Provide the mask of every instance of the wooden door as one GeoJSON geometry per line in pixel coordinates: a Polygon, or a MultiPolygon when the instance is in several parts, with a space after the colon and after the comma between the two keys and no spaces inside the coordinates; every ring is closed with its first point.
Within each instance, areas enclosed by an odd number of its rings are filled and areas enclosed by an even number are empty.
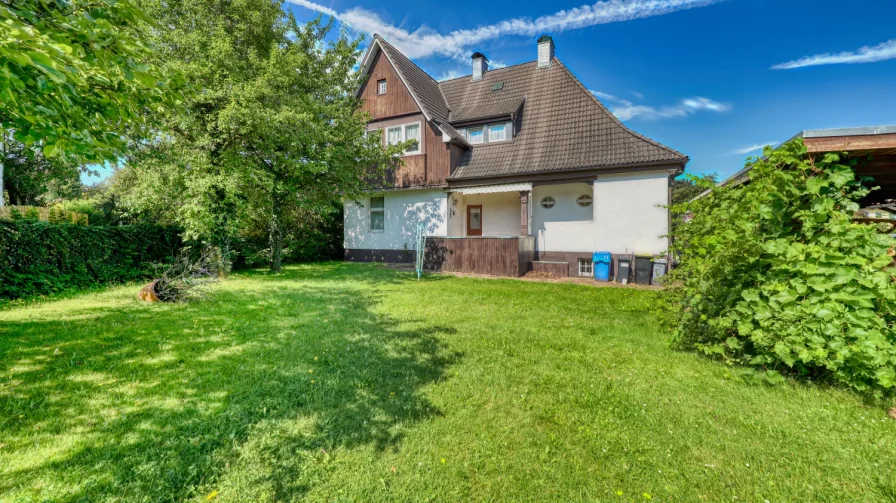
{"type": "Polygon", "coordinates": [[[482,236],[482,205],[467,205],[467,236],[482,236]]]}

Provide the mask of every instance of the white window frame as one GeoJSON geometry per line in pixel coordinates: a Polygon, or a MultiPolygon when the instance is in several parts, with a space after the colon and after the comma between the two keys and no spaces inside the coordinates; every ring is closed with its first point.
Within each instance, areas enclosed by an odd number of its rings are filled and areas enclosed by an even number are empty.
{"type": "Polygon", "coordinates": [[[589,259],[578,258],[578,272],[579,276],[585,276],[589,277],[593,275],[593,262],[589,259]],[[583,271],[583,266],[587,269],[583,271]]]}
{"type": "Polygon", "coordinates": [[[413,122],[415,123],[402,124],[402,135],[403,141],[408,141],[407,134],[407,128],[413,126],[417,126],[418,135],[417,142],[417,146],[416,150],[411,150],[405,151],[404,155],[416,155],[421,153],[422,147],[422,122],[413,122]]]}
{"type": "Polygon", "coordinates": [[[399,125],[389,126],[383,129],[386,131],[385,138],[386,145],[394,145],[408,141],[407,132],[407,128],[413,126],[417,126],[418,133],[419,137],[417,139],[417,148],[414,150],[407,150],[402,155],[417,155],[422,153],[422,137],[423,135],[422,122],[418,121],[399,125]],[[394,143],[390,142],[389,133],[395,130],[399,131],[398,140],[394,143]]]}
{"type": "Polygon", "coordinates": [[[499,123],[497,124],[491,124],[487,126],[488,134],[488,143],[497,142],[504,142],[508,140],[508,123],[499,123]],[[497,140],[492,138],[492,129],[497,127],[504,127],[503,132],[504,138],[497,140]]]}
{"type": "Polygon", "coordinates": [[[385,195],[371,195],[368,199],[368,231],[372,233],[381,233],[385,232],[385,225],[386,221],[385,216],[385,195]],[[373,213],[382,213],[383,219],[382,217],[383,229],[375,229],[372,227],[373,219],[373,213]],[[383,208],[374,208],[372,202],[373,199],[383,199],[383,208]]]}
{"type": "Polygon", "coordinates": [[[386,132],[385,139],[386,145],[390,146],[392,145],[396,145],[403,142],[403,132],[404,130],[403,125],[398,125],[396,126],[389,126],[385,128],[386,132]],[[390,133],[394,130],[399,130],[398,141],[392,142],[390,133]]]}
{"type": "Polygon", "coordinates": [[[483,144],[486,142],[486,127],[476,127],[474,128],[468,128],[468,137],[467,139],[469,143],[474,145],[483,144]],[[481,140],[477,142],[473,141],[472,134],[475,131],[481,131],[481,140]]]}
{"type": "Polygon", "coordinates": [[[377,95],[385,95],[387,91],[387,80],[385,79],[381,79],[377,81],[377,95]]]}

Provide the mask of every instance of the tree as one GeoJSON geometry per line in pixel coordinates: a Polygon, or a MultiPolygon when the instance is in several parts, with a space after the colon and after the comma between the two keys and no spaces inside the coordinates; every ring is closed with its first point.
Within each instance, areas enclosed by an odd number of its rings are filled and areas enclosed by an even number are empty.
{"type": "Polygon", "coordinates": [[[327,46],[323,43],[332,27],[317,20],[301,27],[290,14],[285,21],[284,38],[272,51],[260,75],[246,86],[234,108],[245,130],[241,144],[252,161],[244,163],[248,181],[252,189],[266,200],[272,271],[280,271],[283,242],[283,218],[287,206],[295,206],[326,214],[344,196],[353,196],[365,188],[367,167],[390,163],[377,138],[365,136],[367,117],[359,112],[361,102],[353,96],[361,82],[361,76],[353,69],[358,58],[359,40],[349,41],[344,34],[327,46]]]}
{"type": "Polygon", "coordinates": [[[4,181],[3,186],[7,192],[11,205],[42,205],[57,199],[74,197],[80,192],[79,169],[77,165],[59,158],[47,158],[43,153],[15,140],[7,141],[0,162],[4,165],[3,175],[4,181]]]}
{"type": "Polygon", "coordinates": [[[128,0],[101,1],[81,0],[18,0],[0,3],[0,97],[4,105],[0,113],[0,128],[11,132],[16,140],[27,145],[39,144],[45,155],[75,158],[86,163],[113,160],[124,153],[130,139],[141,136],[152,123],[153,114],[163,102],[176,99],[169,82],[157,69],[148,63],[150,48],[141,41],[148,18],[128,0]]]}
{"type": "Polygon", "coordinates": [[[717,183],[718,177],[717,173],[702,175],[686,175],[682,178],[676,178],[672,184],[672,204],[675,205],[687,202],[704,192],[705,190],[701,184],[694,182],[700,180],[714,184],[717,183]]]}
{"type": "Polygon", "coordinates": [[[279,0],[241,0],[234,2],[218,0],[184,1],[145,0],[145,9],[166,28],[152,33],[159,64],[184,77],[198,90],[165,121],[163,133],[128,159],[136,174],[136,182],[125,203],[138,212],[157,206],[159,200],[167,200],[188,238],[214,243],[229,259],[231,244],[251,207],[256,217],[261,206],[267,216],[273,270],[279,270],[284,208],[296,206],[325,212],[343,197],[359,192],[371,166],[390,166],[392,159],[375,138],[364,138],[366,117],[358,111],[361,104],[353,96],[362,79],[353,68],[358,58],[358,40],[349,40],[343,31],[333,42],[325,43],[331,27],[316,20],[302,27],[282,10],[279,0]]]}

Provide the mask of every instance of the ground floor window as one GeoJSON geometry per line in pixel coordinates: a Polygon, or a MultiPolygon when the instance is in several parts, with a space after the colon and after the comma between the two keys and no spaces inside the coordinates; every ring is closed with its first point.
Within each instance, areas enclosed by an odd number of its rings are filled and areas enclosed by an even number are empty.
{"type": "Polygon", "coordinates": [[[593,273],[593,265],[591,260],[587,259],[579,258],[578,260],[579,276],[591,276],[593,273]]]}
{"type": "Polygon", "coordinates": [[[382,195],[377,197],[370,197],[369,203],[369,230],[372,232],[379,232],[384,231],[384,225],[385,221],[384,214],[384,198],[382,195]]]}

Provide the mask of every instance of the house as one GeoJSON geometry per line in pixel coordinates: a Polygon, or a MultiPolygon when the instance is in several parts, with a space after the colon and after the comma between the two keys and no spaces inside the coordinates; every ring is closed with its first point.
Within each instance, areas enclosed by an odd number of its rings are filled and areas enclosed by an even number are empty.
{"type": "Polygon", "coordinates": [[[661,255],[668,247],[670,181],[684,170],[688,157],[629,129],[607,110],[555,56],[555,46],[550,36],[538,38],[534,61],[497,69],[489,68],[487,56],[474,52],[469,76],[438,82],[377,34],[361,63],[368,78],[357,92],[371,118],[367,131],[390,143],[414,142],[383,187],[375,187],[362,199],[345,201],[344,244],[347,261],[412,262],[417,222],[423,222],[428,236],[425,263],[430,269],[517,276],[535,267],[566,275],[591,275],[591,256],[593,251],[661,255]]]}

